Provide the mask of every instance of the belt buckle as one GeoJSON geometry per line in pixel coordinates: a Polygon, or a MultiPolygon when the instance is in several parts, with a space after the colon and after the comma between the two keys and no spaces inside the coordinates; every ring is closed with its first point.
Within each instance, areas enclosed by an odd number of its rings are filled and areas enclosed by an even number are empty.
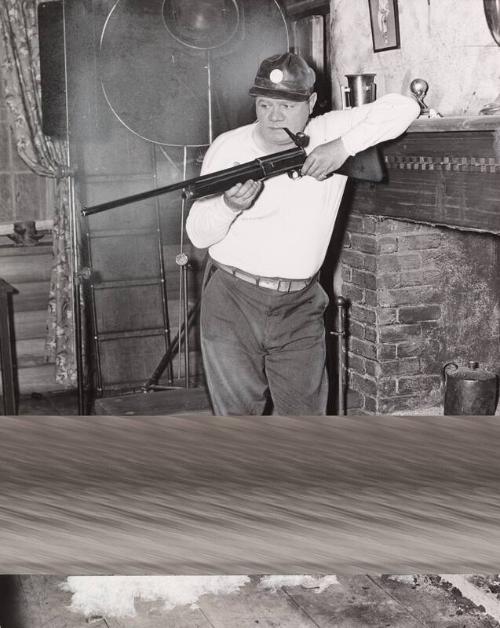
{"type": "Polygon", "coordinates": [[[278,282],[277,290],[284,293],[289,293],[291,290],[292,281],[291,280],[287,280],[280,279],[278,282]]]}

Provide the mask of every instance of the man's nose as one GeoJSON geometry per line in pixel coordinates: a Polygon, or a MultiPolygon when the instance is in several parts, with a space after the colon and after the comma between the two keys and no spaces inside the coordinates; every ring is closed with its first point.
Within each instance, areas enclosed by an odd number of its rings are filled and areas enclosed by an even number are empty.
{"type": "Polygon", "coordinates": [[[284,117],[282,112],[279,108],[275,107],[273,107],[270,112],[269,119],[272,121],[279,121],[284,119],[284,117]]]}

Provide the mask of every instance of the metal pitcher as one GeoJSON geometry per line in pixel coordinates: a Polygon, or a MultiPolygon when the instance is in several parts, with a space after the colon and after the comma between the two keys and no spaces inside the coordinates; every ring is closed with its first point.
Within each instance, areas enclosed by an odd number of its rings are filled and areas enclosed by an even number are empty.
{"type": "Polygon", "coordinates": [[[479,363],[471,360],[466,367],[460,367],[454,362],[447,363],[443,368],[444,388],[444,415],[495,415],[497,400],[497,375],[479,368],[479,363]]]}
{"type": "Polygon", "coordinates": [[[342,103],[343,109],[349,108],[372,102],[376,99],[376,85],[374,81],[376,74],[366,74],[353,74],[345,75],[348,82],[348,86],[342,86],[342,103]]]}

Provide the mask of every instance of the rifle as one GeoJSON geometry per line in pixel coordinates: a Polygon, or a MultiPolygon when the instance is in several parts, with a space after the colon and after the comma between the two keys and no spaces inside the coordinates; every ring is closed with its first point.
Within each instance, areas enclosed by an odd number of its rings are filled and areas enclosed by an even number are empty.
{"type": "MultiPolygon", "coordinates": [[[[237,183],[242,183],[250,179],[257,181],[286,173],[293,179],[300,178],[300,170],[307,156],[305,149],[310,139],[303,133],[294,134],[288,128],[283,129],[289,135],[296,145],[294,148],[258,158],[252,161],[212,173],[99,204],[91,207],[83,208],[81,212],[83,216],[88,216],[107,210],[178,190],[182,190],[182,197],[187,200],[192,200],[215,194],[222,193],[229,189],[237,183]]],[[[381,160],[376,147],[371,147],[347,159],[339,169],[329,175],[340,174],[360,180],[375,182],[380,182],[384,176],[381,160]]]]}

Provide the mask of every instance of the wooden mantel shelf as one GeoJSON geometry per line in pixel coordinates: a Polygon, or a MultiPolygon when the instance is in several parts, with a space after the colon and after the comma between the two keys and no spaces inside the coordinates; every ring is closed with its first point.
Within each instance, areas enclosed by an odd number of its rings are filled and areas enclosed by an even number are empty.
{"type": "Polygon", "coordinates": [[[384,143],[382,148],[387,174],[386,181],[376,186],[360,183],[353,186],[352,208],[359,213],[403,219],[411,221],[500,235],[500,157],[497,147],[496,137],[500,128],[500,116],[467,116],[469,117],[423,118],[416,120],[400,138],[384,143]]]}
{"type": "Polygon", "coordinates": [[[480,131],[490,131],[500,129],[500,115],[479,115],[477,116],[454,116],[438,118],[419,118],[411,124],[407,131],[410,133],[427,132],[435,132],[480,131]]]}

